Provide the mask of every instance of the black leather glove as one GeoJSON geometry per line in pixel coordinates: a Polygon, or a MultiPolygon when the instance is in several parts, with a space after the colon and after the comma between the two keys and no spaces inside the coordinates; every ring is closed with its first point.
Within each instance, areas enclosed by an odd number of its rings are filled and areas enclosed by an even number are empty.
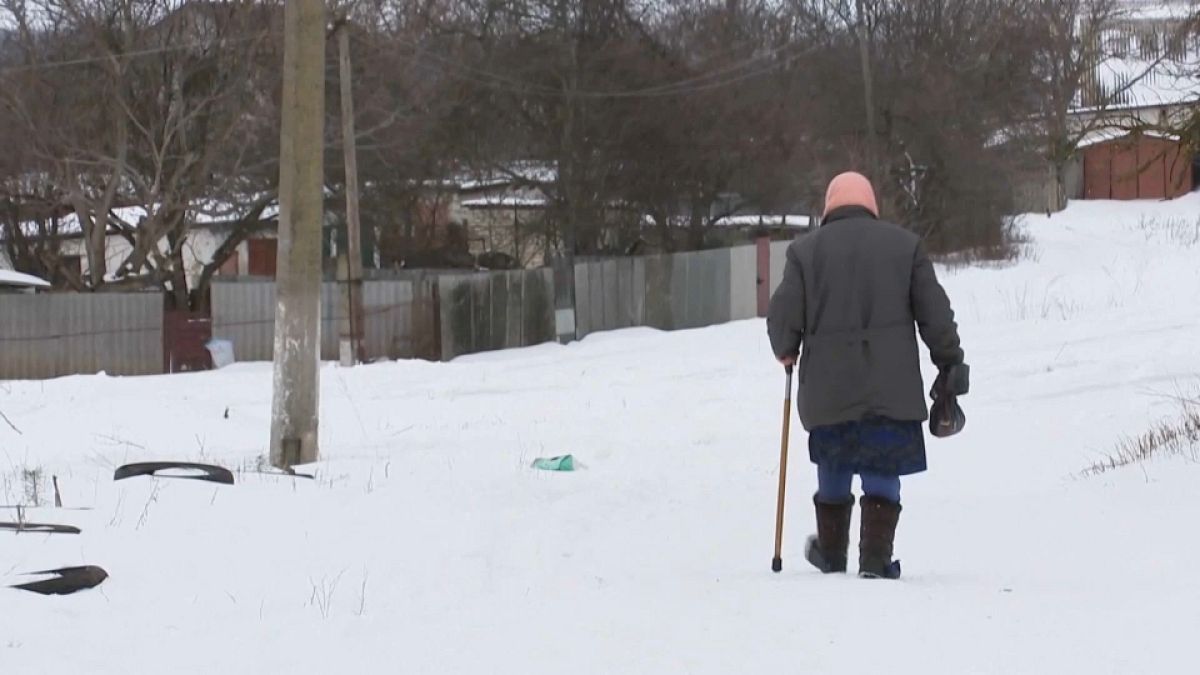
{"type": "Polygon", "coordinates": [[[941,369],[930,391],[930,397],[936,400],[945,397],[955,397],[969,394],[970,382],[970,367],[965,362],[941,369]]]}
{"type": "Polygon", "coordinates": [[[930,392],[933,402],[930,408],[929,425],[931,435],[942,438],[958,434],[965,426],[966,418],[956,398],[969,392],[969,366],[965,364],[957,364],[946,368],[941,369],[930,392]]]}

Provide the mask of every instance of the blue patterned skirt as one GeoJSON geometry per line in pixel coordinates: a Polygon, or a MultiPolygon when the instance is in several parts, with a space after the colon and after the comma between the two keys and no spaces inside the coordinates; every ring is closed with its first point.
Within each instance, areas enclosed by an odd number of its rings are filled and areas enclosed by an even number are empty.
{"type": "Polygon", "coordinates": [[[898,421],[887,418],[873,416],[857,421],[813,428],[809,433],[809,452],[811,462],[834,470],[900,476],[926,471],[927,466],[922,423],[917,421],[898,421]]]}

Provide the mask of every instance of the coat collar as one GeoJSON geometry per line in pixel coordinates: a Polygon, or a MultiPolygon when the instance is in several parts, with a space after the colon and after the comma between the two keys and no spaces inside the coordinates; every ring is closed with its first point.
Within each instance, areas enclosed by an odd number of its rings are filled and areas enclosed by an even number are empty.
{"type": "Polygon", "coordinates": [[[827,225],[834,222],[854,218],[868,218],[874,220],[878,220],[877,216],[865,207],[852,205],[838,208],[832,211],[823,218],[822,225],[827,225]]]}

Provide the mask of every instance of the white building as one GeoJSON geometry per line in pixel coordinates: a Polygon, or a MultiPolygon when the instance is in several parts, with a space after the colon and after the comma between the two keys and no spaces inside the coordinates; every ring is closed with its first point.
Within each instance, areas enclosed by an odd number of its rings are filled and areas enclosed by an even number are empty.
{"type": "MultiPolygon", "coordinates": [[[[195,286],[204,267],[212,261],[215,253],[231,234],[236,220],[197,212],[188,215],[193,224],[186,237],[181,252],[189,287],[195,286]]],[[[219,269],[219,275],[251,275],[274,276],[276,266],[276,233],[273,224],[257,232],[238,246],[234,254],[219,269]]],[[[78,220],[73,213],[58,219],[57,230],[59,257],[67,268],[84,278],[91,273],[86,243],[78,220]]],[[[114,281],[119,278],[117,273],[133,251],[133,244],[114,227],[110,225],[105,242],[106,281],[114,281]]],[[[133,206],[113,209],[110,215],[131,227],[137,228],[147,215],[145,207],[133,206]]],[[[37,224],[27,223],[24,229],[29,237],[43,236],[37,224]]],[[[13,269],[12,262],[0,247],[0,269],[13,269]]],[[[276,218],[278,208],[271,206],[260,215],[263,220],[276,218]]],[[[169,253],[169,242],[165,236],[157,243],[162,254],[169,253]]]]}

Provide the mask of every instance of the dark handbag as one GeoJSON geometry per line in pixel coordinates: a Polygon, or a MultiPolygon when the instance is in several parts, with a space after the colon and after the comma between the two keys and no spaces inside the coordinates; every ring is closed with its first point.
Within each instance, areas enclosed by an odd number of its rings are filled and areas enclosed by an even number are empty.
{"type": "Polygon", "coordinates": [[[930,408],[929,419],[930,432],[934,437],[943,438],[952,436],[962,431],[966,423],[966,417],[956,398],[969,392],[969,365],[959,364],[941,371],[929,393],[933,401],[930,408]]]}

